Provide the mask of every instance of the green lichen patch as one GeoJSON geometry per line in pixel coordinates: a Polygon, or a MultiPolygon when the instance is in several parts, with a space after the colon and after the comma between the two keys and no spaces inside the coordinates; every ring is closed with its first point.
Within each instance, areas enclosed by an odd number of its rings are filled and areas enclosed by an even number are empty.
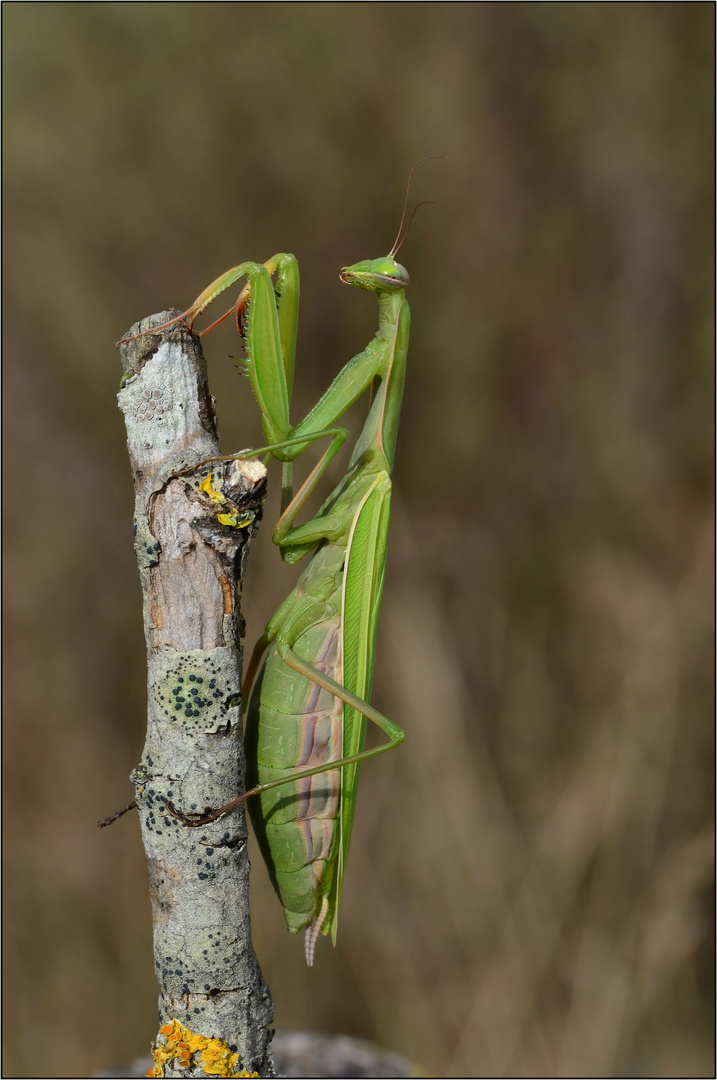
{"type": "Polygon", "coordinates": [[[214,731],[236,721],[238,717],[228,715],[238,706],[238,674],[224,662],[229,649],[205,651],[197,650],[186,653],[171,652],[171,657],[163,655],[159,663],[150,665],[150,700],[156,713],[172,723],[181,724],[185,730],[198,733],[214,731]]]}

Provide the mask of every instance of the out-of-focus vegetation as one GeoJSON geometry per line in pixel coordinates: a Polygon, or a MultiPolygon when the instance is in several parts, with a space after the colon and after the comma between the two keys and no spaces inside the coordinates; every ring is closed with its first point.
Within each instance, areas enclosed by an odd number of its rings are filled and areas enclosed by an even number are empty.
{"type": "MultiPolygon", "coordinates": [[[[276,1025],[364,1036],[416,1060],[432,1076],[711,1076],[712,493],[713,4],[21,3],[4,6],[5,266],[5,1076],[77,1076],[146,1051],[154,1032],[156,999],[143,852],[132,817],[99,834],[94,822],[131,798],[127,776],[142,749],[145,676],[139,589],[131,542],[132,492],[116,393],[120,371],[113,343],[136,319],[171,305],[186,306],[217,273],[240,261],[292,250],[300,260],[303,287],[294,417],[299,418],[375,329],[375,302],[338,282],[342,265],[385,253],[394,239],[409,166],[427,153],[455,157],[421,166],[413,195],[442,204],[422,209],[400,256],[410,271],[413,324],[374,701],[407,730],[404,748],[364,767],[338,947],[321,944],[314,970],[305,970],[301,943],[289,937],[255,848],[253,881],[255,946],[276,1000],[276,1025]]],[[[225,358],[239,348],[229,326],[206,343],[226,451],[262,442],[250,386],[225,358]]],[[[245,602],[252,638],[295,579],[271,548],[269,527],[253,549],[245,602]]]]}

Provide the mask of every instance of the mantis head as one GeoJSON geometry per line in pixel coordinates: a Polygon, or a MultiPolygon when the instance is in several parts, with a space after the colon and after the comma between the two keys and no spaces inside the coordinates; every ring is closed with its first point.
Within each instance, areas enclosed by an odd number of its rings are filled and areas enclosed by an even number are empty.
{"type": "Polygon", "coordinates": [[[340,273],[340,279],[345,283],[376,292],[393,291],[405,288],[409,283],[409,275],[405,268],[394,259],[391,254],[378,259],[363,261],[342,269],[340,273]]]}
{"type": "Polygon", "coordinates": [[[342,269],[339,278],[345,283],[357,286],[373,292],[396,292],[403,289],[409,284],[410,278],[405,268],[394,258],[407,236],[417,210],[426,202],[420,202],[414,207],[405,230],[403,228],[406,215],[411,179],[415,170],[421,163],[434,157],[442,157],[446,155],[431,155],[416,162],[409,173],[400,224],[396,238],[388,256],[374,260],[366,260],[342,269]]]}

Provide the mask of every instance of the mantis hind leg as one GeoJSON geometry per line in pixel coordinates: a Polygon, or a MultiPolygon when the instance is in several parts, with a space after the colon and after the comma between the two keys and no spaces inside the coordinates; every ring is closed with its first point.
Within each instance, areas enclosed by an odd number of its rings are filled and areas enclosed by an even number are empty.
{"type": "Polygon", "coordinates": [[[257,784],[242,795],[211,812],[200,816],[188,816],[181,813],[170,803],[166,804],[169,812],[184,824],[193,827],[199,827],[216,820],[250,797],[304,778],[358,763],[383,753],[401,744],[405,736],[404,731],[368,703],[359,698],[333,679],[302,659],[286,643],[276,643],[277,653],[288,666],[311,681],[327,690],[378,726],[388,736],[389,741],[380,746],[365,750],[307,769],[293,770],[284,777],[262,784],[257,784]]]}
{"type": "MultiPolygon", "coordinates": [[[[277,642],[277,653],[288,666],[311,681],[324,688],[378,726],[389,737],[389,742],[377,747],[357,753],[309,770],[294,773],[286,780],[294,780],[311,775],[367,759],[400,745],[405,736],[403,730],[368,703],[352,693],[335,680],[298,656],[290,646],[277,642]]],[[[283,781],[276,781],[264,787],[275,786],[283,781]]]]}

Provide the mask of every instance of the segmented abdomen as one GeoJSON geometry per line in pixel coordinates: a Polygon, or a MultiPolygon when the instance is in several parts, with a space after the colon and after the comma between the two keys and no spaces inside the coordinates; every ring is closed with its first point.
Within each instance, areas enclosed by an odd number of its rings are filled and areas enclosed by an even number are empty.
{"type": "MultiPolygon", "coordinates": [[[[247,801],[254,828],[285,912],[288,927],[293,933],[309,925],[320,907],[321,899],[329,883],[324,880],[328,863],[339,838],[340,770],[331,770],[271,790],[247,801]]],[[[288,668],[272,645],[252,696],[247,723],[248,786],[280,778],[293,769],[307,769],[342,757],[342,703],[333,694],[288,668]]],[[[339,619],[333,618],[313,624],[296,639],[293,648],[297,655],[341,683],[339,619]]]]}

